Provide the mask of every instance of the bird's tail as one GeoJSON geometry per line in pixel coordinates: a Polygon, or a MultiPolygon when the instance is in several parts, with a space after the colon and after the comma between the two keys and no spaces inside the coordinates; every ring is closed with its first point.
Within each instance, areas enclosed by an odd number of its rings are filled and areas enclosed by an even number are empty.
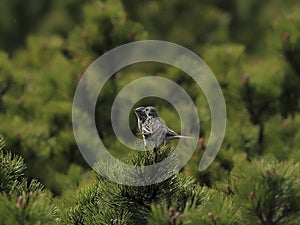
{"type": "Polygon", "coordinates": [[[169,139],[177,139],[184,138],[188,139],[193,138],[195,139],[196,137],[191,136],[177,135],[175,136],[171,136],[166,138],[169,139]]]}
{"type": "Polygon", "coordinates": [[[190,136],[178,135],[179,138],[195,138],[197,137],[190,136]]]}

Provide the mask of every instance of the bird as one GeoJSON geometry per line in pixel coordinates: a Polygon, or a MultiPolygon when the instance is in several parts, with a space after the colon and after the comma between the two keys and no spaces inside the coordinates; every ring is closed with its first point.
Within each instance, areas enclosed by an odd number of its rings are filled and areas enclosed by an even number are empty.
{"type": "Polygon", "coordinates": [[[147,147],[146,142],[145,136],[142,133],[142,127],[147,118],[147,116],[144,110],[146,108],[142,106],[140,107],[139,107],[135,109],[134,110],[135,115],[136,113],[138,128],[140,133],[142,134],[144,146],[145,148],[147,147]]]}
{"type": "Polygon", "coordinates": [[[145,115],[147,116],[146,120],[142,123],[141,124],[141,132],[144,138],[145,142],[144,142],[146,146],[148,141],[152,142],[154,145],[153,149],[155,156],[156,159],[157,155],[157,150],[163,141],[167,140],[183,138],[192,138],[194,137],[180,135],[178,134],[174,131],[161,122],[157,109],[153,106],[148,106],[144,108],[145,115]]]}

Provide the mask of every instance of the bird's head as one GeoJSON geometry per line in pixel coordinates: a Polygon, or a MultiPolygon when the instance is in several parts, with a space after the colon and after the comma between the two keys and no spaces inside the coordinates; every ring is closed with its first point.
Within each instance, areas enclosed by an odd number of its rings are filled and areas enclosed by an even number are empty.
{"type": "Polygon", "coordinates": [[[135,109],[134,110],[134,111],[137,117],[140,119],[146,118],[147,116],[145,112],[145,107],[139,107],[135,109]]]}
{"type": "Polygon", "coordinates": [[[149,106],[144,109],[145,113],[148,117],[158,117],[158,113],[156,108],[152,106],[149,106]]]}

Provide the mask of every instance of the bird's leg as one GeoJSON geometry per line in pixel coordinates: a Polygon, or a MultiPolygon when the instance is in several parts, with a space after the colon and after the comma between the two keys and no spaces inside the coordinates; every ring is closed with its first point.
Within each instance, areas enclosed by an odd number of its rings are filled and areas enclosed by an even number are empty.
{"type": "Polygon", "coordinates": [[[154,162],[158,161],[157,160],[157,154],[158,156],[157,151],[158,150],[157,147],[156,145],[153,149],[154,157],[154,162]]]}

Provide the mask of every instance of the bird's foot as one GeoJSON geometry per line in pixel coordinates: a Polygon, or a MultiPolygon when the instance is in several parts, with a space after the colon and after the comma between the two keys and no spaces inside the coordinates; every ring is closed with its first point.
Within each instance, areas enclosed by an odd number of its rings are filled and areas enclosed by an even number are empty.
{"type": "Polygon", "coordinates": [[[154,147],[153,150],[153,158],[155,164],[157,161],[158,151],[157,147],[154,147]]]}

